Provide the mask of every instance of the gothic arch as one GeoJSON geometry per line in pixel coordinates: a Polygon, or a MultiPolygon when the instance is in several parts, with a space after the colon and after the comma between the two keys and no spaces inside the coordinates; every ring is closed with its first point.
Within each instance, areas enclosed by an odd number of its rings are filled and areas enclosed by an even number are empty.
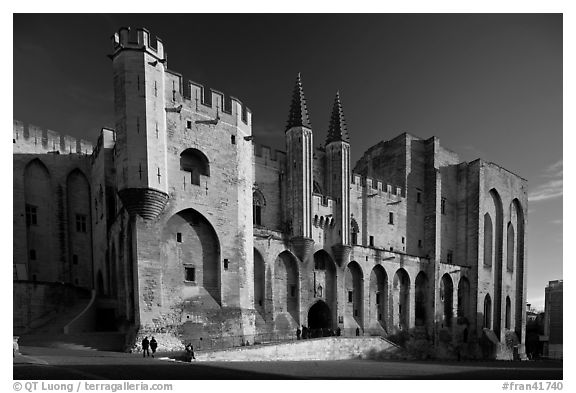
{"type": "Polygon", "coordinates": [[[183,281],[196,286],[201,289],[201,294],[209,294],[219,305],[221,300],[221,277],[220,244],[219,239],[211,223],[201,213],[191,208],[180,211],[172,216],[167,222],[164,228],[162,238],[162,259],[168,268],[181,270],[181,276],[171,278],[169,282],[165,283],[167,290],[176,290],[181,287],[183,281]]]}
{"type": "Polygon", "coordinates": [[[514,227],[512,222],[508,222],[507,229],[507,262],[506,267],[508,272],[514,272],[515,250],[515,234],[514,227]]]}
{"type": "MultiPolygon", "coordinates": [[[[27,263],[27,270],[28,279],[35,277],[39,280],[62,280],[62,278],[55,276],[49,268],[53,259],[51,245],[53,241],[51,238],[54,232],[52,227],[55,217],[53,199],[54,193],[52,189],[51,175],[48,169],[40,159],[36,158],[28,163],[24,170],[24,211],[22,212],[25,217],[26,227],[27,263]]],[[[63,265],[58,267],[62,269],[63,265]]]]}
{"type": "MultiPolygon", "coordinates": [[[[294,255],[287,251],[283,251],[276,259],[274,266],[274,306],[275,314],[284,313],[290,315],[295,323],[299,324],[299,295],[300,291],[299,284],[299,273],[297,259],[294,255]]],[[[288,328],[289,326],[283,327],[288,328]]]]}
{"type": "Polygon", "coordinates": [[[345,276],[346,302],[345,313],[349,319],[355,320],[357,325],[362,328],[363,326],[363,273],[359,264],[355,261],[351,261],[347,266],[345,270],[345,276]]]}
{"type": "Polygon", "coordinates": [[[469,280],[465,277],[461,277],[458,284],[458,303],[457,314],[458,318],[465,318],[467,322],[471,317],[470,312],[471,308],[470,301],[470,285],[469,280]]]}
{"type": "Polygon", "coordinates": [[[422,271],[416,276],[415,283],[415,326],[426,326],[427,322],[427,300],[429,296],[429,285],[427,275],[422,271]]]}
{"type": "Polygon", "coordinates": [[[488,267],[492,267],[493,263],[493,227],[492,220],[489,213],[484,214],[484,266],[488,267]]]}
{"type": "Polygon", "coordinates": [[[503,257],[503,207],[501,198],[499,194],[495,189],[490,189],[490,195],[495,207],[496,215],[494,236],[495,242],[494,246],[495,252],[493,275],[494,287],[493,293],[494,295],[493,320],[493,330],[500,339],[502,312],[501,308],[502,302],[502,279],[503,257]]]}
{"type": "Polygon", "coordinates": [[[525,228],[525,220],[523,208],[519,200],[516,197],[512,202],[516,212],[516,260],[515,279],[516,283],[515,314],[515,326],[517,335],[521,341],[523,340],[521,328],[523,315],[524,305],[524,250],[525,228]]]}
{"type": "Polygon", "coordinates": [[[387,330],[388,313],[388,278],[385,269],[380,265],[375,265],[370,274],[369,291],[369,322],[370,326],[379,326],[386,330],[387,330]]]}
{"type": "Polygon", "coordinates": [[[253,192],[253,225],[262,225],[262,218],[264,209],[266,205],[266,201],[264,196],[260,189],[255,189],[253,192]]]}
{"type": "Polygon", "coordinates": [[[265,295],[266,283],[265,279],[266,269],[264,260],[260,252],[254,247],[254,308],[258,311],[264,316],[265,308],[265,295]]]}
{"type": "Polygon", "coordinates": [[[450,275],[446,273],[442,277],[440,285],[440,299],[442,303],[443,309],[443,321],[446,326],[451,326],[452,322],[453,312],[453,283],[450,275]]]}
{"type": "Polygon", "coordinates": [[[392,302],[393,306],[393,323],[394,327],[401,330],[405,330],[409,328],[410,322],[410,278],[405,269],[401,268],[396,271],[393,280],[392,296],[393,296],[392,302]]]}
{"type": "Polygon", "coordinates": [[[331,321],[334,321],[336,317],[337,305],[337,272],[336,265],[330,255],[324,250],[319,250],[313,254],[314,262],[314,275],[315,279],[314,286],[314,294],[315,298],[323,299],[329,308],[331,313],[331,321]]]}
{"type": "Polygon", "coordinates": [[[92,243],[91,226],[92,222],[91,213],[91,196],[90,183],[84,173],[80,169],[76,168],[68,173],[66,180],[66,194],[68,218],[68,240],[69,262],[63,272],[65,279],[69,282],[78,283],[82,286],[91,288],[93,283],[92,270],[92,243]]]}

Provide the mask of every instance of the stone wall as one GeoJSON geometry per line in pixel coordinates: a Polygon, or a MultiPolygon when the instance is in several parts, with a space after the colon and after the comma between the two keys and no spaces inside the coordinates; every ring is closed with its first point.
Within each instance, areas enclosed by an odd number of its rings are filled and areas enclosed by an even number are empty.
{"type": "Polygon", "coordinates": [[[197,361],[273,361],[282,360],[287,361],[334,360],[353,359],[367,356],[373,351],[380,352],[393,350],[397,346],[379,337],[365,337],[363,338],[327,338],[295,341],[288,343],[254,347],[243,347],[224,351],[200,352],[195,355],[197,361]]]}

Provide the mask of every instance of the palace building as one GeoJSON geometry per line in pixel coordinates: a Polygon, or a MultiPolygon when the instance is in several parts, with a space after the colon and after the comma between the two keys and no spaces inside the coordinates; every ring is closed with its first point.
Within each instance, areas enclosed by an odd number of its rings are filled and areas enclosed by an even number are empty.
{"type": "Polygon", "coordinates": [[[122,28],[113,36],[112,59],[116,129],[103,129],[95,145],[14,120],[14,329],[26,333],[50,306],[49,286],[63,283],[71,297],[80,290],[92,291],[92,300],[81,315],[92,315],[91,329],[120,331],[135,340],[142,335],[165,334],[183,342],[231,341],[261,342],[269,338],[294,338],[298,327],[329,331],[340,329],[342,335],[374,335],[389,337],[404,333],[430,341],[437,348],[458,342],[472,356],[505,357],[511,342],[521,355],[525,342],[527,180],[495,164],[478,159],[467,163],[442,146],[436,137],[424,139],[405,133],[369,148],[354,166],[350,161],[351,144],[340,95],[334,98],[327,139],[318,145],[309,119],[301,76],[297,77],[284,130],[286,150],[278,151],[253,143],[251,111],[238,99],[183,79],[179,73],[169,70],[162,41],[152,38],[147,30],[122,28]],[[494,343],[489,353],[480,351],[483,341],[494,343]]]}

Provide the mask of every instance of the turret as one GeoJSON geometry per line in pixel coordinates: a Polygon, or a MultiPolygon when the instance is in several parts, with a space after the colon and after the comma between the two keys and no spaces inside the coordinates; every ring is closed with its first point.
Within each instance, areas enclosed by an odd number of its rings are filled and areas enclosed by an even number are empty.
{"type": "Polygon", "coordinates": [[[123,204],[131,215],[139,215],[145,219],[153,219],[159,215],[166,205],[168,198],[167,188],[166,113],[164,86],[166,66],[166,58],[162,42],[157,38],[153,47],[148,30],[138,28],[134,37],[129,28],[122,28],[113,37],[113,53],[109,56],[113,63],[114,80],[115,122],[117,137],[115,153],[118,192],[123,204]]]}
{"type": "Polygon", "coordinates": [[[300,75],[298,74],[293,94],[288,121],[286,128],[286,139],[287,155],[286,159],[287,173],[287,188],[286,195],[287,201],[285,214],[292,248],[297,257],[304,261],[311,252],[314,244],[312,237],[312,199],[313,181],[312,177],[313,171],[313,136],[300,75]]]}
{"type": "Polygon", "coordinates": [[[349,199],[350,179],[350,148],[349,137],[345,121],[339,93],[337,93],[335,99],[329,125],[328,133],[325,147],[326,155],[326,188],[328,195],[335,199],[336,202],[334,212],[336,235],[332,249],[337,262],[341,265],[347,264],[351,249],[349,237],[350,237],[350,203],[349,199]]]}

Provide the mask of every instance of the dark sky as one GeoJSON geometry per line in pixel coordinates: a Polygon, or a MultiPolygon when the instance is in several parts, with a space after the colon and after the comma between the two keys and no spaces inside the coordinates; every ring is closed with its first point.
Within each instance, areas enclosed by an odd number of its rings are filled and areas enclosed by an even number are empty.
{"type": "Polygon", "coordinates": [[[528,300],[539,306],[543,304],[544,288],[548,281],[562,277],[562,14],[312,14],[225,14],[45,15],[14,15],[14,118],[67,134],[95,141],[101,126],[113,127],[112,62],[105,56],[111,52],[111,36],[120,26],[145,27],[163,40],[168,56],[168,67],[192,80],[241,99],[253,112],[253,131],[257,142],[284,149],[284,129],[296,73],[301,72],[316,144],[324,144],[332,102],[336,91],[340,91],[351,140],[353,165],[368,147],[406,131],[424,138],[438,136],[444,146],[459,153],[465,161],[480,158],[494,162],[528,179],[530,194],[528,238],[528,300]]]}

